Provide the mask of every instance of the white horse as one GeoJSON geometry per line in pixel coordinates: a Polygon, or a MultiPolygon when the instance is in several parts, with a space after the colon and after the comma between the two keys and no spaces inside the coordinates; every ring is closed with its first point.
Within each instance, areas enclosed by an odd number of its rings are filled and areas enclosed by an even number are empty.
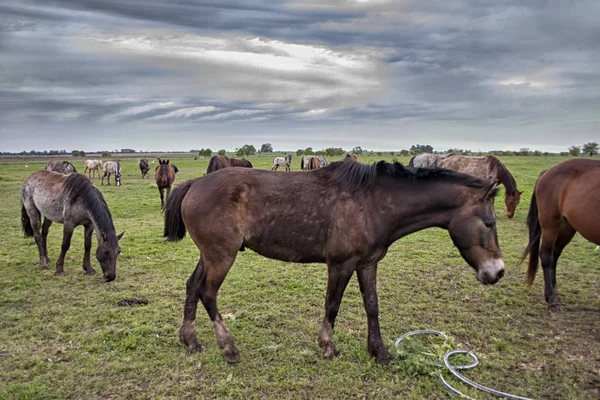
{"type": "Polygon", "coordinates": [[[103,170],[104,173],[102,177],[101,185],[103,185],[104,177],[107,177],[108,185],[110,185],[110,175],[114,173],[114,178],[116,186],[121,186],[121,174],[122,170],[119,161],[109,161],[104,163],[103,170]]]}
{"type": "Polygon", "coordinates": [[[285,157],[276,157],[273,162],[273,165],[271,170],[277,170],[278,166],[285,167],[286,171],[291,171],[291,169],[292,155],[288,155],[284,158],[285,157]]]}
{"type": "Polygon", "coordinates": [[[95,177],[95,172],[97,172],[98,176],[99,179],[100,177],[100,172],[103,168],[102,161],[100,160],[86,160],[85,162],[85,166],[84,175],[87,171],[88,177],[92,178],[95,177]]]}

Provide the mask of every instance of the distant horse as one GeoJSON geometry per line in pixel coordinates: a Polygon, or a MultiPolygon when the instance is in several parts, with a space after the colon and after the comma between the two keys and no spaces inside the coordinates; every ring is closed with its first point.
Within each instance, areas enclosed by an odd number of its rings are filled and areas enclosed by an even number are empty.
{"type": "Polygon", "coordinates": [[[320,161],[317,157],[313,157],[309,160],[307,170],[312,170],[319,169],[320,167],[320,161]]]}
{"type": "Polygon", "coordinates": [[[325,166],[329,164],[323,156],[307,155],[309,156],[303,156],[301,160],[301,170],[308,170],[309,163],[312,158],[317,158],[319,161],[320,168],[325,166]]]}
{"type": "Polygon", "coordinates": [[[101,182],[101,185],[103,185],[104,178],[107,177],[108,185],[110,185],[110,177],[112,173],[114,175],[114,179],[116,186],[121,186],[121,176],[122,170],[119,161],[107,161],[103,166],[103,174],[101,182]]]}
{"type": "Polygon", "coordinates": [[[600,161],[585,159],[572,159],[554,166],[541,174],[535,185],[527,220],[529,232],[529,243],[522,257],[521,263],[529,253],[529,262],[526,283],[532,286],[538,267],[538,258],[540,258],[544,275],[544,291],[546,300],[552,311],[560,310],[560,299],[556,289],[556,270],[557,262],[564,248],[572,239],[577,231],[590,242],[600,245],[600,216],[598,212],[600,205],[600,161]]]}
{"type": "Polygon", "coordinates": [[[224,156],[213,156],[210,160],[208,165],[206,174],[217,171],[217,170],[225,168],[230,167],[230,162],[228,157],[224,156]]]}
{"type": "Polygon", "coordinates": [[[109,209],[101,193],[86,175],[75,173],[64,175],[41,170],[35,173],[25,180],[21,188],[22,210],[22,227],[26,237],[34,237],[38,247],[40,268],[47,269],[49,261],[47,247],[47,237],[50,226],[54,222],[63,224],[63,238],[61,252],[56,264],[56,275],[62,275],[64,271],[64,260],[66,253],[69,249],[73,232],[78,225],[84,225],[84,251],[83,268],[87,274],[96,274],[91,264],[90,257],[92,234],[95,229],[98,243],[96,256],[101,266],[105,281],[110,282],[116,278],[116,263],[117,257],[121,250],[118,241],[123,237],[124,232],[116,235],[109,209]],[[44,216],[44,223],[40,222],[44,216]]]}
{"type": "Polygon", "coordinates": [[[235,158],[229,158],[229,163],[231,167],[253,168],[253,166],[250,161],[249,161],[244,158],[239,159],[235,158]]]}
{"type": "Polygon", "coordinates": [[[139,166],[142,176],[142,180],[146,176],[149,170],[149,167],[148,160],[143,158],[139,160],[139,166]]]}
{"type": "Polygon", "coordinates": [[[385,255],[389,246],[403,236],[430,227],[438,227],[448,230],[453,242],[467,263],[475,269],[477,279],[484,284],[494,284],[504,275],[504,265],[497,239],[493,201],[497,184],[448,170],[408,170],[398,163],[391,164],[381,161],[375,165],[343,161],[318,170],[285,174],[257,169],[244,171],[232,167],[186,182],[176,187],[167,202],[164,233],[171,242],[184,237],[187,230],[201,252],[200,260],[187,283],[187,294],[179,337],[190,351],[205,349],[196,339],[195,322],[198,299],[202,302],[213,324],[218,343],[226,360],[232,363],[239,362],[239,351],[218,310],[216,301],[218,290],[243,245],[268,258],[299,263],[328,263],[328,279],[324,318],[318,337],[318,342],[326,359],[339,354],[333,342],[333,327],[344,291],[352,275],[356,270],[368,321],[368,350],[378,363],[389,363],[390,357],[380,335],[376,286],[377,264],[385,255]],[[322,201],[308,202],[303,199],[315,196],[322,201]]]}
{"type": "Polygon", "coordinates": [[[356,155],[352,154],[346,154],[345,160],[346,159],[353,161],[358,161],[358,159],[356,155]]]}
{"type": "Polygon", "coordinates": [[[456,155],[452,154],[445,156],[439,156],[431,154],[415,156],[412,160],[414,167],[426,167],[427,165],[419,165],[419,157],[426,156],[429,164],[433,158],[435,161],[428,167],[437,167],[446,168],[465,173],[492,181],[497,181],[505,186],[505,200],[506,214],[508,218],[513,218],[516,208],[520,201],[521,195],[524,192],[518,190],[516,182],[514,178],[510,172],[498,158],[492,155],[487,155],[483,157],[475,157],[456,155]]]}
{"type": "Polygon", "coordinates": [[[171,191],[171,186],[175,179],[175,171],[174,166],[169,164],[169,159],[165,160],[159,160],[159,164],[155,170],[155,177],[158,188],[160,194],[161,202],[161,209],[164,210],[165,206],[165,200],[164,191],[166,188],[166,198],[168,199],[169,195],[171,191]]]}
{"type": "Polygon", "coordinates": [[[447,158],[451,156],[455,156],[454,153],[444,155],[427,153],[422,153],[412,157],[409,162],[408,167],[413,168],[441,168],[441,162],[447,158]]]}
{"type": "Polygon", "coordinates": [[[271,170],[277,170],[278,167],[285,167],[286,171],[291,171],[291,169],[292,155],[286,155],[286,157],[276,157],[273,162],[273,165],[271,170]]]}
{"type": "Polygon", "coordinates": [[[95,177],[95,173],[97,172],[98,176],[99,179],[100,177],[100,172],[102,169],[102,161],[100,160],[87,160],[86,159],[85,164],[84,175],[87,171],[89,179],[95,177]]]}
{"type": "Polygon", "coordinates": [[[73,172],[77,172],[77,171],[73,164],[68,161],[49,161],[46,165],[46,170],[48,171],[52,171],[59,172],[64,174],[68,174],[73,172]]]}

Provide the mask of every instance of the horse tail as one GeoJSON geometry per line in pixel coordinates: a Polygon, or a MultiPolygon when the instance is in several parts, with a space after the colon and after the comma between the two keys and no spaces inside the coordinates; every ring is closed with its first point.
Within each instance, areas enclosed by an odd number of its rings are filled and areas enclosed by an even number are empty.
{"type": "Polygon", "coordinates": [[[24,205],[23,203],[22,206],[22,219],[21,217],[22,224],[22,228],[25,237],[32,237],[34,236],[34,232],[31,223],[30,218],[24,205]]]}
{"type": "Polygon", "coordinates": [[[165,211],[165,223],[163,236],[167,237],[167,241],[179,241],[185,236],[186,228],[182,218],[181,209],[181,205],[184,198],[194,181],[195,180],[189,180],[178,186],[167,196],[165,211]]]}
{"type": "Polygon", "coordinates": [[[533,284],[538,268],[539,252],[541,237],[541,228],[539,218],[538,207],[536,197],[536,191],[537,181],[534,188],[530,206],[527,218],[527,224],[529,231],[529,243],[520,259],[519,264],[523,262],[523,261],[529,253],[529,262],[526,279],[526,283],[529,287],[533,284]]]}
{"type": "Polygon", "coordinates": [[[301,162],[301,170],[304,170],[304,157],[302,157],[301,162]]]}
{"type": "Polygon", "coordinates": [[[217,170],[218,168],[217,164],[218,156],[213,156],[210,160],[207,169],[207,174],[213,172],[217,170]]]}
{"type": "Polygon", "coordinates": [[[415,167],[414,162],[414,160],[416,156],[412,156],[409,162],[408,166],[409,168],[413,168],[415,167]]]}

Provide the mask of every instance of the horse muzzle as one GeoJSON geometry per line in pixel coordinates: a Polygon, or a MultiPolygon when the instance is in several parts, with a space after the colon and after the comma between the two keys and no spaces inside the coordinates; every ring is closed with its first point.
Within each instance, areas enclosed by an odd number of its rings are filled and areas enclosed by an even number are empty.
{"type": "Polygon", "coordinates": [[[104,274],[104,279],[106,283],[111,282],[115,280],[116,278],[116,273],[106,273],[108,274],[104,274]]]}
{"type": "Polygon", "coordinates": [[[491,259],[484,262],[479,268],[476,274],[477,280],[486,285],[490,284],[494,284],[498,282],[504,275],[504,263],[502,259],[491,259]]]}

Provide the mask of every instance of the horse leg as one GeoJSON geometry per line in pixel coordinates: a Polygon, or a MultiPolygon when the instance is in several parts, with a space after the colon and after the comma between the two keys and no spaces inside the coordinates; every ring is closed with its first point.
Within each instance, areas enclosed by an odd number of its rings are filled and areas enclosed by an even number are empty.
{"type": "Polygon", "coordinates": [[[390,361],[390,356],[382,341],[378,316],[378,302],[376,286],[377,270],[377,263],[365,268],[357,269],[357,276],[367,316],[368,326],[368,353],[373,356],[378,364],[388,364],[390,361]]]}
{"type": "Polygon", "coordinates": [[[50,227],[53,221],[46,217],[44,217],[44,221],[42,227],[42,240],[43,254],[47,263],[50,263],[47,250],[47,238],[49,230],[50,227]]]}
{"type": "Polygon", "coordinates": [[[553,283],[553,276],[554,256],[555,245],[558,237],[559,230],[556,226],[550,229],[542,230],[542,239],[540,249],[540,258],[544,276],[544,288],[545,298],[551,311],[559,311],[559,297],[555,290],[553,283]]]}
{"type": "Polygon", "coordinates": [[[163,189],[159,187],[159,189],[158,189],[160,194],[161,202],[161,210],[165,211],[164,210],[165,206],[164,201],[163,189]]]}
{"type": "Polygon", "coordinates": [[[103,185],[104,178],[105,178],[107,174],[105,171],[104,174],[102,176],[101,181],[101,185],[103,185]]]}
{"type": "Polygon", "coordinates": [[[91,262],[91,255],[90,257],[92,242],[92,236],[94,228],[92,224],[84,225],[84,249],[85,249],[84,253],[83,268],[86,274],[91,275],[95,274],[97,272],[93,268],[91,262]]]}
{"type": "Polygon", "coordinates": [[[48,261],[45,255],[43,242],[43,237],[40,231],[41,214],[40,213],[33,203],[33,201],[24,201],[24,206],[29,217],[31,226],[34,234],[34,238],[38,249],[40,268],[43,269],[48,269],[48,261]]]}
{"type": "Polygon", "coordinates": [[[576,231],[569,223],[566,219],[562,219],[557,238],[555,243],[551,268],[551,283],[554,290],[554,296],[550,305],[551,309],[554,311],[560,311],[560,299],[558,294],[556,291],[556,273],[557,261],[566,245],[570,243],[576,232],[576,231]]]}
{"type": "Polygon", "coordinates": [[[56,270],[55,275],[64,275],[64,260],[66,253],[69,249],[73,231],[75,227],[66,222],[65,222],[63,226],[63,239],[61,248],[61,252],[58,259],[56,263],[56,270]]]}
{"type": "Polygon", "coordinates": [[[318,343],[322,350],[324,358],[331,358],[340,354],[333,341],[333,329],[343,294],[348,283],[355,269],[354,265],[348,265],[344,264],[332,265],[328,265],[328,278],[325,308],[325,315],[318,336],[318,343]]]}

